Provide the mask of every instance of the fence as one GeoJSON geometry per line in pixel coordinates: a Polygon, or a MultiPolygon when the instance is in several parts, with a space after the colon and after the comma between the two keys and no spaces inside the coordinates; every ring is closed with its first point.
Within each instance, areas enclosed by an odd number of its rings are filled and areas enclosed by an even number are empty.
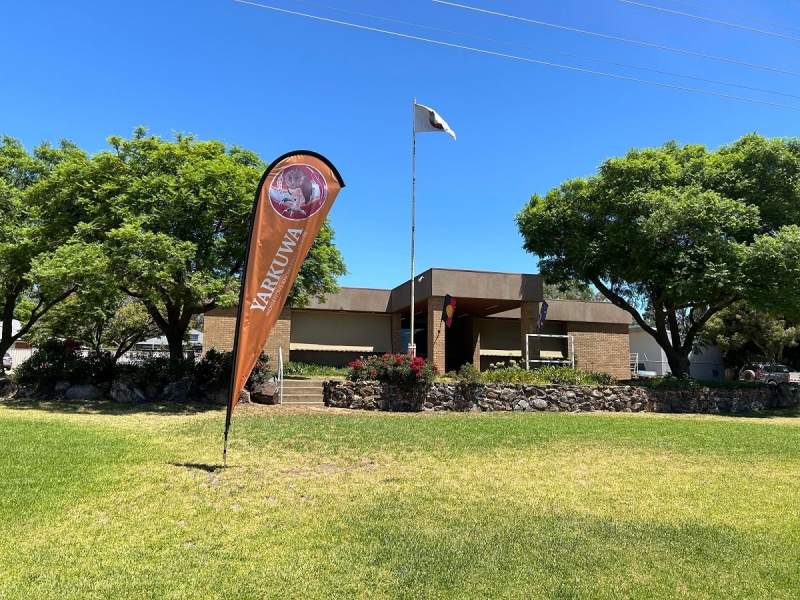
{"type": "MultiPolygon", "coordinates": [[[[118,363],[137,363],[152,358],[165,357],[169,358],[170,354],[168,349],[149,350],[135,349],[123,355],[118,361],[118,363]]],[[[37,350],[36,348],[11,348],[8,351],[12,358],[12,370],[17,368],[21,364],[35,354],[37,350]]],[[[184,349],[184,359],[192,358],[196,360],[199,355],[196,349],[184,349]]],[[[89,355],[91,351],[83,347],[79,352],[84,357],[89,355]]],[[[114,350],[109,350],[113,356],[114,350]]]]}

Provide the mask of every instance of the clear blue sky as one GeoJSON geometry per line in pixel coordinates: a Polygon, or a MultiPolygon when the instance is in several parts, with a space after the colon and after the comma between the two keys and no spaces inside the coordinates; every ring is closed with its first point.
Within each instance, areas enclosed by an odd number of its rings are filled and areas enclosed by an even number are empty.
{"type": "MultiPolygon", "coordinates": [[[[137,124],[168,138],[173,129],[238,144],[258,152],[267,161],[291,149],[312,149],[329,157],[347,182],[330,215],[350,273],[339,282],[346,286],[393,287],[410,275],[411,98],[437,110],[459,136],[457,141],[436,132],[417,136],[417,272],[433,267],[536,273],[536,259],[523,251],[513,218],[533,193],[543,193],[570,177],[590,175],[602,161],[634,147],[655,146],[671,140],[717,147],[753,130],[767,136],[800,136],[800,112],[568,71],[321,22],[225,0],[138,0],[133,3],[85,0],[0,0],[0,23],[4,39],[0,69],[0,132],[20,139],[29,147],[41,141],[69,138],[91,153],[106,147],[105,138],[113,134],[128,136],[137,124]]],[[[800,77],[646,48],[446,6],[427,0],[318,0],[322,4],[535,47],[794,94],[792,98],[632,70],[347,15],[286,0],[254,0],[264,4],[528,58],[752,98],[800,107],[800,77]]],[[[612,0],[460,0],[465,4],[534,19],[800,73],[800,42],[668,14],[612,0]]],[[[664,0],[640,0],[645,3],[800,38],[800,0],[689,0],[685,2],[797,28],[792,30],[726,16],[664,0]]]]}

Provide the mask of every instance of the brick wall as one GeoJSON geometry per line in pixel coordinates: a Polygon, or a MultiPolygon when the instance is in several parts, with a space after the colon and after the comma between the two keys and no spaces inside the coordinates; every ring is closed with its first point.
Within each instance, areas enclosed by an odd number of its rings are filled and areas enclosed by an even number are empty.
{"type": "Polygon", "coordinates": [[[203,353],[207,352],[209,349],[214,348],[219,351],[232,351],[235,332],[235,327],[237,312],[237,307],[224,309],[214,309],[205,314],[204,319],[203,353]]]}
{"type": "Polygon", "coordinates": [[[427,306],[427,327],[428,360],[438,367],[440,372],[444,372],[446,363],[445,337],[447,333],[445,326],[442,331],[437,340],[438,322],[440,319],[444,304],[444,296],[432,296],[428,299],[427,306]]]}
{"type": "Polygon", "coordinates": [[[628,325],[622,324],[594,323],[583,323],[567,322],[565,326],[565,334],[575,335],[575,346],[576,366],[583,369],[607,373],[618,379],[630,379],[630,355],[629,330],[628,325]]]}
{"type": "MultiPolygon", "coordinates": [[[[237,307],[223,309],[215,309],[205,314],[204,322],[204,336],[203,353],[212,348],[221,351],[231,351],[233,347],[237,311],[237,307]]],[[[278,354],[278,347],[282,345],[284,361],[290,360],[291,308],[284,308],[263,348],[270,358],[270,367],[277,368],[278,354]]]]}

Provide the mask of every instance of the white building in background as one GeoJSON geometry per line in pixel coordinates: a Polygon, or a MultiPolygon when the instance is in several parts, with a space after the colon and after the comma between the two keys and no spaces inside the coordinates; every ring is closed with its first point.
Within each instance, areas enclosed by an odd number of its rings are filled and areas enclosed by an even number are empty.
{"type": "MultiPolygon", "coordinates": [[[[671,372],[665,353],[654,338],[637,325],[631,325],[630,330],[630,353],[638,355],[637,360],[640,370],[655,372],[657,376],[663,376],[671,372]]],[[[697,354],[693,352],[689,356],[691,362],[690,373],[692,378],[704,380],[725,380],[724,362],[722,353],[717,347],[707,347],[697,354]]]]}
{"type": "MultiPolygon", "coordinates": [[[[17,334],[18,333],[20,328],[21,328],[21,324],[19,320],[12,319],[12,336],[17,334]]],[[[2,336],[3,326],[1,321],[0,324],[0,337],[2,336]]]]}
{"type": "MultiPolygon", "coordinates": [[[[162,336],[145,340],[136,344],[136,350],[145,351],[168,351],[168,342],[166,336],[162,336]]],[[[194,349],[202,349],[203,339],[203,333],[192,328],[189,332],[189,337],[188,346],[194,349]]]]}

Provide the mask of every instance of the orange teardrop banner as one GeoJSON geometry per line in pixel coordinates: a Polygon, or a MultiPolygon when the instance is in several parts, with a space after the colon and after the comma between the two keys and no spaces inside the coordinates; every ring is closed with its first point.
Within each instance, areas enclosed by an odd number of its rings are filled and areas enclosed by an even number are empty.
{"type": "Polygon", "coordinates": [[[239,396],[281,311],[304,260],[344,182],[335,167],[323,156],[311,151],[296,151],[281,156],[264,173],[256,193],[243,275],[233,349],[233,368],[225,431],[226,442],[231,416],[239,396]]]}

